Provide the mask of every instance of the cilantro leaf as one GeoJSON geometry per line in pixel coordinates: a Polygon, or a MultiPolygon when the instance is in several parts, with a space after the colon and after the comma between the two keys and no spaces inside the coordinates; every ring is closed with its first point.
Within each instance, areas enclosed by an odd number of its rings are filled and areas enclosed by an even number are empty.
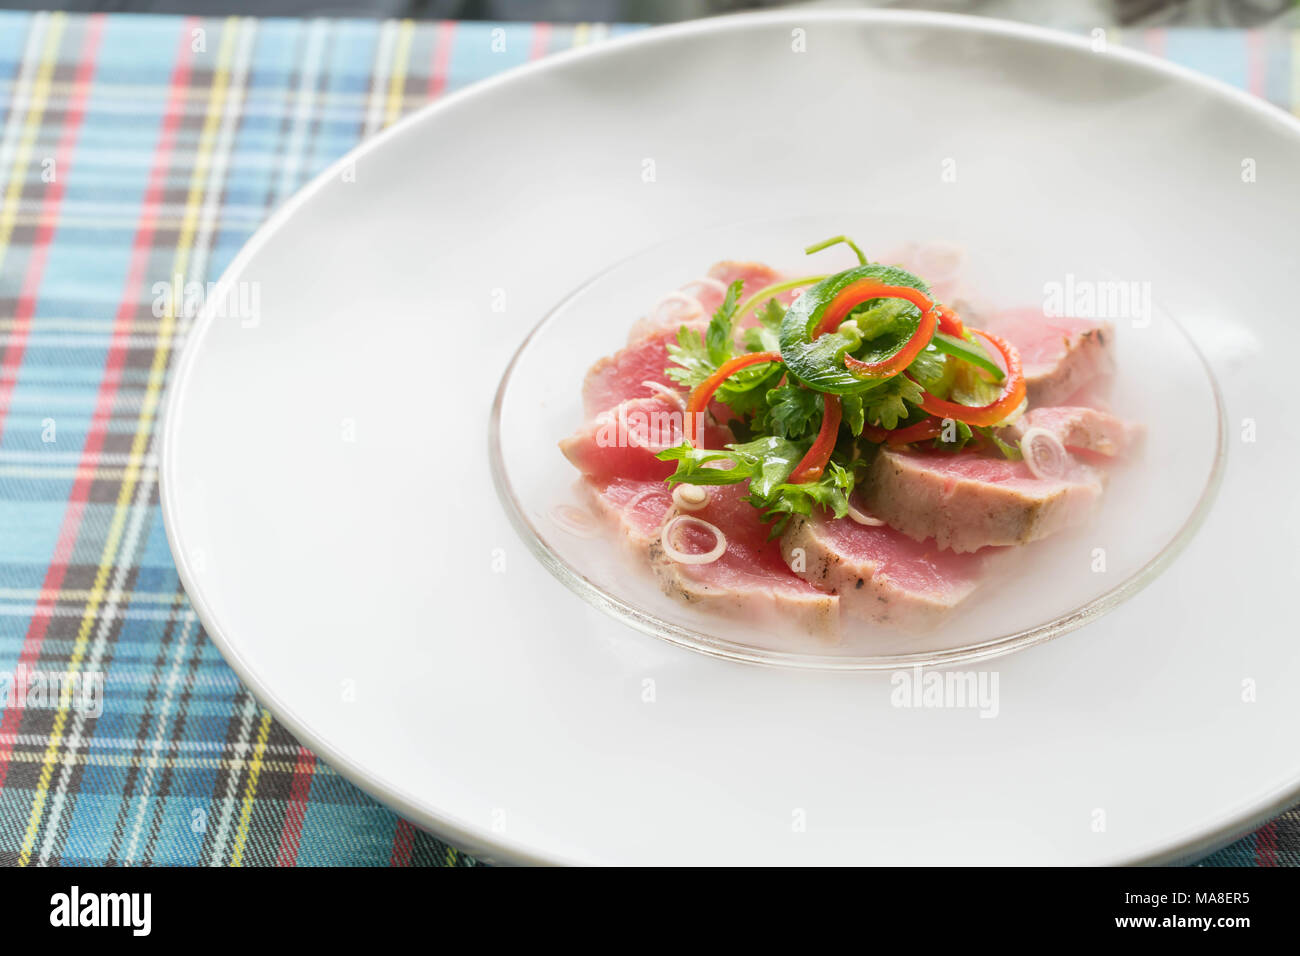
{"type": "Polygon", "coordinates": [[[661,460],[677,462],[677,471],[667,479],[670,484],[685,482],[702,485],[719,485],[750,481],[746,501],[763,512],[763,520],[774,522],[768,538],[781,534],[792,515],[811,515],[814,507],[821,507],[839,518],[847,515],[848,499],[856,479],[856,466],[846,467],[832,457],[819,480],[791,484],[787,479],[810,448],[811,440],[793,441],[773,435],[767,435],[749,442],[732,444],[721,450],[697,449],[687,444],[664,450],[656,456],[661,460]]]}
{"type": "Polygon", "coordinates": [[[657,454],[657,458],[664,461],[677,461],[677,470],[665,480],[671,484],[686,482],[702,485],[717,485],[737,483],[751,478],[755,472],[754,464],[743,460],[733,451],[722,449],[698,449],[687,443],[666,449],[657,454]],[[718,467],[726,462],[729,467],[718,467]]]}
{"type": "Polygon", "coordinates": [[[738,303],[738,298],[743,287],[743,280],[737,280],[729,286],[722,302],[717,309],[708,325],[704,339],[708,358],[715,366],[719,366],[732,357],[734,350],[734,318],[738,303]]]}
{"type": "MultiPolygon", "coordinates": [[[[727,294],[702,335],[699,330],[684,326],[679,330],[676,343],[668,344],[667,353],[672,364],[666,370],[667,376],[688,390],[694,390],[735,354],[734,318],[743,284],[740,279],[728,288],[727,294]]],[[[782,373],[779,365],[765,363],[741,370],[729,377],[715,392],[715,400],[729,407],[741,420],[760,409],[763,404],[761,386],[771,385],[782,373]]],[[[770,328],[772,317],[769,310],[759,316],[766,323],[756,328],[761,337],[756,339],[747,334],[745,340],[748,351],[776,351],[779,344],[770,328]]]]}
{"type": "Polygon", "coordinates": [[[849,434],[856,438],[862,433],[862,429],[867,423],[867,409],[862,400],[862,395],[840,395],[840,411],[844,418],[844,422],[849,428],[849,434]]]}
{"type": "Polygon", "coordinates": [[[779,329],[786,310],[773,298],[768,300],[756,314],[760,324],[746,329],[742,334],[742,339],[748,351],[779,351],[779,329]]]}
{"type": "Polygon", "coordinates": [[[764,510],[764,519],[774,522],[769,534],[769,539],[782,533],[793,515],[811,515],[815,505],[829,511],[838,519],[848,514],[848,498],[853,489],[855,478],[854,473],[831,459],[819,480],[794,484],[784,483],[777,485],[765,494],[756,494],[751,482],[751,493],[746,500],[764,510]]]}
{"type": "Polygon", "coordinates": [[[905,300],[888,298],[871,300],[855,308],[848,317],[856,325],[865,341],[871,341],[886,335],[893,337],[903,333],[907,339],[914,333],[920,318],[920,313],[916,306],[905,300]]]}
{"type": "Polygon", "coordinates": [[[686,443],[662,451],[656,456],[662,461],[678,461],[676,472],[666,480],[673,484],[684,482],[718,485],[751,480],[751,490],[763,495],[786,479],[807,451],[810,442],[795,443],[770,434],[746,443],[733,443],[722,449],[697,449],[686,443]]]}
{"type": "Polygon", "coordinates": [[[742,341],[747,351],[753,352],[758,351],[779,351],[779,342],[775,334],[761,326],[756,326],[745,329],[742,334],[742,341]]]}
{"type": "Polygon", "coordinates": [[[748,463],[754,472],[750,485],[750,496],[765,499],[788,478],[810,447],[812,441],[796,442],[773,435],[769,435],[747,443],[729,446],[741,461],[748,463]]]}
{"type": "Polygon", "coordinates": [[[671,366],[666,369],[666,375],[687,389],[693,389],[705,381],[717,368],[710,360],[703,339],[699,331],[683,325],[679,330],[676,343],[671,343],[666,347],[669,357],[676,367],[671,366]]]}
{"type": "Polygon", "coordinates": [[[798,439],[808,433],[813,423],[823,411],[823,401],[816,391],[792,384],[788,384],[769,390],[766,394],[767,407],[763,423],[777,435],[787,439],[798,439]]]}
{"type": "Polygon", "coordinates": [[[921,351],[906,369],[907,374],[918,382],[923,389],[937,395],[945,395],[949,376],[949,364],[943,354],[928,348],[921,351]]]}
{"type": "Polygon", "coordinates": [[[745,369],[737,373],[720,387],[717,393],[718,400],[729,406],[736,415],[746,416],[756,411],[762,406],[766,389],[774,384],[783,373],[780,363],[768,364],[764,363],[745,369]]]}
{"type": "Polygon", "coordinates": [[[762,326],[774,333],[779,333],[781,324],[786,310],[774,295],[766,301],[762,308],[757,311],[757,316],[762,326]]]}
{"type": "Polygon", "coordinates": [[[848,425],[851,435],[856,438],[861,435],[865,424],[865,408],[862,394],[840,396],[843,420],[848,425]]]}
{"type": "Polygon", "coordinates": [[[922,400],[922,388],[905,375],[899,374],[882,382],[870,391],[861,394],[865,407],[865,419],[868,423],[888,429],[896,428],[899,422],[907,418],[912,412],[907,403],[918,406],[922,400]]]}

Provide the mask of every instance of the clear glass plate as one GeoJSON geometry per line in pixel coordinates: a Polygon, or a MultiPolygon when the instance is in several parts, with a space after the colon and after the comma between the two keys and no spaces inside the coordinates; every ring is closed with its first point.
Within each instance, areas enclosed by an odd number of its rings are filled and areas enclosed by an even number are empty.
{"type": "Polygon", "coordinates": [[[1112,278],[1086,238],[1049,249],[1027,242],[1009,222],[961,235],[918,234],[903,216],[874,215],[865,224],[837,214],[743,223],[688,236],[649,249],[593,277],[548,313],[527,338],[503,375],[491,416],[490,449],[495,485],[511,520],[539,560],[565,585],[618,620],[656,637],[712,655],[765,664],[836,669],[888,669],[986,659],[1076,630],[1138,591],[1170,563],[1192,536],[1212,501],[1223,466],[1225,434],[1220,396],[1210,370],[1182,328],[1156,304],[1115,318],[1117,371],[1109,399],[1118,414],[1146,426],[1146,440],[1131,461],[1113,469],[1099,511],[1087,525],[1028,546],[934,630],[920,634],[899,633],[845,617],[841,642],[832,644],[777,621],[761,628],[677,602],[661,592],[653,573],[592,512],[575,470],[556,446],[583,423],[580,390],[588,366],[624,345],[630,326],[663,296],[725,259],[762,261],[791,274],[831,272],[855,263],[846,249],[830,250],[806,259],[801,247],[847,229],[874,259],[914,241],[955,241],[966,253],[960,293],[988,309],[1042,304],[1049,283],[1078,285],[1112,278]],[[589,516],[587,532],[575,526],[573,509],[589,516]]]}

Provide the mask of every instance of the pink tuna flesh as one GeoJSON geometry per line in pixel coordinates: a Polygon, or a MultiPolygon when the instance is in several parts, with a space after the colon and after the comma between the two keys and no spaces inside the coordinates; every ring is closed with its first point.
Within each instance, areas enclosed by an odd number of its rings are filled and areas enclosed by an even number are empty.
{"type": "Polygon", "coordinates": [[[1073,461],[1068,473],[1059,480],[1036,479],[1023,462],[984,456],[972,451],[957,453],[879,449],[860,484],[862,498],[870,513],[916,540],[935,539],[940,547],[968,553],[984,547],[1029,543],[1076,524],[1086,518],[1103,491],[1102,473],[1073,461]]]}
{"type": "Polygon", "coordinates": [[[970,595],[986,574],[994,558],[1003,556],[1008,549],[990,548],[965,555],[940,549],[934,540],[919,542],[889,527],[864,526],[848,518],[836,519],[824,513],[793,519],[782,538],[782,553],[793,570],[806,580],[839,595],[845,612],[879,624],[885,624],[907,630],[920,630],[937,625],[950,610],[970,595]]]}
{"type": "Polygon", "coordinates": [[[1144,430],[1139,426],[1130,424],[1104,411],[1085,406],[1054,406],[1030,410],[1017,425],[1008,430],[1017,438],[1029,428],[1041,428],[1051,433],[1070,451],[1090,453],[1110,459],[1121,456],[1141,439],[1144,430]]]}
{"type": "Polygon", "coordinates": [[[643,383],[649,381],[676,390],[681,388],[667,376],[666,371],[670,364],[667,347],[677,339],[677,329],[665,327],[618,351],[615,355],[599,359],[588,372],[583,385],[583,402],[586,415],[591,418],[629,399],[650,397],[656,394],[655,390],[643,383]]]}
{"type": "Polygon", "coordinates": [[[587,480],[597,511],[603,515],[623,534],[630,545],[644,556],[652,542],[657,540],[665,517],[672,506],[672,494],[668,485],[661,481],[641,481],[624,478],[615,478],[606,482],[587,480]]]}
{"type": "MultiPolygon", "coordinates": [[[[771,526],[761,521],[761,513],[742,498],[747,494],[747,483],[709,487],[710,502],[701,510],[688,513],[721,529],[727,540],[724,555],[709,564],[683,564],[671,559],[657,539],[650,547],[652,563],[666,593],[692,603],[699,603],[758,621],[768,612],[784,619],[796,619],[811,631],[828,636],[838,634],[838,603],[836,598],[792,573],[782,557],[778,540],[767,540],[771,526]]],[[[670,544],[686,554],[704,553],[713,548],[717,538],[711,532],[688,521],[680,523],[670,544]]]]}
{"type": "Polygon", "coordinates": [[[1044,317],[1039,309],[1026,308],[1000,312],[986,319],[984,328],[1007,339],[1020,353],[1027,385],[1030,408],[1059,404],[1084,387],[1110,375],[1113,370],[1113,328],[1109,323],[1069,317],[1044,317]]]}
{"type": "MultiPolygon", "coordinates": [[[[663,480],[675,471],[676,462],[661,461],[655,457],[660,451],[683,444],[684,412],[677,404],[663,397],[629,399],[600,414],[560,443],[561,452],[586,476],[601,481],[617,477],[639,480],[663,480]]],[[[718,448],[734,439],[729,429],[705,422],[703,434],[707,447],[718,448]]]]}

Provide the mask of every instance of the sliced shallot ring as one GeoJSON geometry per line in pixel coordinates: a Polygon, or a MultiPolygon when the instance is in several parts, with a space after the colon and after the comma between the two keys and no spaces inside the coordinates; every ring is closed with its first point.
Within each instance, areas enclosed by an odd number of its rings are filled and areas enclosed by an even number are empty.
{"type": "Polygon", "coordinates": [[[701,285],[712,288],[721,293],[725,296],[728,289],[727,285],[721,281],[710,276],[701,276],[683,285],[682,289],[686,289],[694,285],[701,285]]]}
{"type": "Polygon", "coordinates": [[[675,487],[672,494],[673,503],[680,511],[699,511],[709,503],[710,497],[707,489],[698,485],[683,482],[675,487]]]}
{"type": "Polygon", "coordinates": [[[725,536],[718,527],[696,516],[679,514],[665,523],[661,532],[660,541],[663,551],[671,559],[683,565],[701,565],[714,562],[725,553],[727,544],[725,536]],[[682,551],[672,544],[671,539],[677,528],[684,524],[690,524],[711,532],[715,537],[715,545],[710,551],[698,554],[689,554],[682,551]]]}
{"type": "Polygon", "coordinates": [[[568,532],[580,538],[594,538],[598,532],[598,525],[590,512],[576,506],[568,504],[561,504],[555,506],[551,511],[550,516],[555,523],[568,532]]]}
{"type": "Polygon", "coordinates": [[[848,503],[848,509],[847,516],[860,525],[874,527],[885,526],[885,521],[866,514],[854,506],[850,500],[848,503]]]}
{"type": "Polygon", "coordinates": [[[1069,454],[1057,436],[1046,429],[1035,426],[1026,430],[1020,438],[1018,444],[1025,462],[1031,473],[1040,480],[1054,480],[1064,477],[1070,459],[1069,454]],[[1036,446],[1046,445],[1049,451],[1049,461],[1045,464],[1035,450],[1036,446]]]}
{"type": "Polygon", "coordinates": [[[684,411],[686,400],[682,393],[660,382],[652,380],[645,380],[640,384],[649,389],[657,394],[670,400],[677,406],[679,410],[684,411]]]}
{"type": "Polygon", "coordinates": [[[681,302],[688,306],[693,307],[694,311],[691,315],[703,315],[707,311],[697,297],[679,290],[674,290],[662,296],[651,310],[651,317],[657,317],[663,307],[668,303],[674,301],[681,302]]]}
{"type": "Polygon", "coordinates": [[[642,501],[649,497],[655,496],[660,489],[657,487],[650,487],[642,490],[636,494],[621,506],[623,511],[629,512],[636,508],[642,501]]]}

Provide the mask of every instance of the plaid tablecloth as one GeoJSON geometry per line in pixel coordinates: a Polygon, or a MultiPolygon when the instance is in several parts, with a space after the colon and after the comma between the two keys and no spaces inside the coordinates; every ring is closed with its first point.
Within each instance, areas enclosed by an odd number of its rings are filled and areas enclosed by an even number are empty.
{"type": "MultiPolygon", "coordinates": [[[[180,586],[167,546],[158,505],[156,444],[159,402],[186,330],[155,308],[159,284],[180,272],[189,280],[215,279],[270,210],[348,148],[434,97],[547,52],[592,43],[634,27],[62,15],[0,12],[0,190],[0,705],[0,864],[471,865],[475,862],[376,804],[317,760],[255,702],[208,641],[180,586]]],[[[1281,32],[1109,32],[1108,40],[1147,48],[1300,111],[1300,39],[1281,32]]],[[[1294,810],[1206,861],[1213,864],[1300,864],[1300,814],[1294,810]]]]}

